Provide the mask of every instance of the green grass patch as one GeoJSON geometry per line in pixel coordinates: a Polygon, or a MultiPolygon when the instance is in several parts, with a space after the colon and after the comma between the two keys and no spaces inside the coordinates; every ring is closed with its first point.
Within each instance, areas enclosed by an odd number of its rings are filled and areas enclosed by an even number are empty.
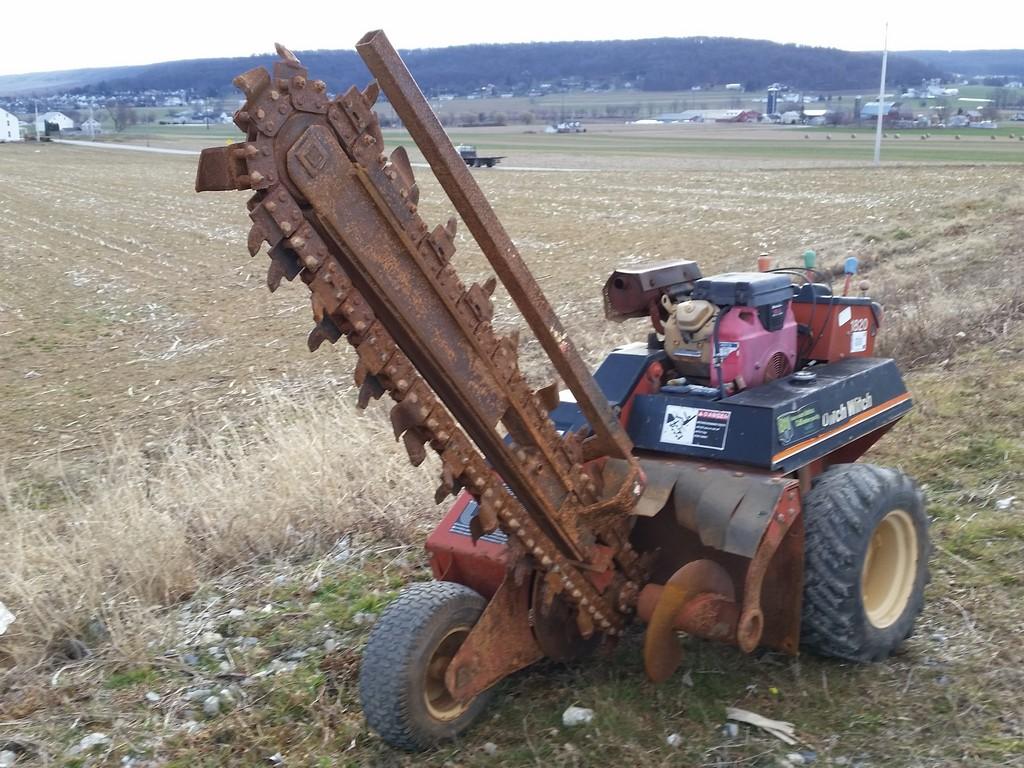
{"type": "MultiPolygon", "coordinates": [[[[450,128],[448,133],[453,143],[473,143],[483,155],[505,155],[504,165],[514,165],[526,156],[549,155],[586,158],[672,157],[710,159],[870,162],[873,158],[873,132],[867,128],[752,125],[739,128],[735,126],[691,125],[629,126],[594,123],[585,134],[546,134],[542,125],[511,125],[500,128],[450,128]]],[[[1024,163],[1024,157],[1016,138],[1023,127],[993,130],[963,129],[958,141],[953,130],[890,131],[883,142],[882,161],[944,163],[1024,163]],[[928,141],[919,140],[926,133],[931,133],[928,141]]],[[[173,126],[143,125],[122,133],[105,137],[105,141],[195,148],[245,140],[235,126],[173,126]]],[[[383,132],[388,146],[405,145],[417,163],[422,160],[406,130],[388,128],[383,132]]]]}
{"type": "Polygon", "coordinates": [[[153,682],[158,679],[159,673],[150,666],[141,666],[117,671],[108,675],[104,682],[104,687],[111,690],[116,690],[134,687],[153,682]]]}
{"type": "Polygon", "coordinates": [[[971,439],[965,446],[952,449],[949,456],[950,460],[964,467],[986,471],[994,470],[999,471],[1008,465],[1019,467],[1024,457],[1020,443],[1006,438],[998,437],[990,439],[980,438],[971,439]]]}

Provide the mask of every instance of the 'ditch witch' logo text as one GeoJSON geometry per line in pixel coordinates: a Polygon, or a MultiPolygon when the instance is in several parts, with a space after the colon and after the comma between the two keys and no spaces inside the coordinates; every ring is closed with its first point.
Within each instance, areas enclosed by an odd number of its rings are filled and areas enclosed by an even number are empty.
{"type": "Polygon", "coordinates": [[[863,395],[854,397],[842,404],[836,409],[822,414],[821,419],[822,427],[827,427],[842,423],[848,419],[871,408],[872,406],[872,398],[870,392],[863,395]]]}

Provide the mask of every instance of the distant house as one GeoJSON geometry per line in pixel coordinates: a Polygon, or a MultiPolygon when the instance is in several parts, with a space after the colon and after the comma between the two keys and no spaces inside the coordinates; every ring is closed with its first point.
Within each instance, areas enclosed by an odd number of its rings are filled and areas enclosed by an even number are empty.
{"type": "Polygon", "coordinates": [[[806,109],[803,114],[805,121],[809,124],[815,126],[825,125],[834,120],[835,111],[824,109],[806,109]]]}
{"type": "Polygon", "coordinates": [[[780,118],[780,122],[785,125],[793,125],[801,123],[802,119],[803,119],[801,113],[797,111],[788,111],[781,114],[780,118]]]}
{"type": "Polygon", "coordinates": [[[81,132],[88,135],[97,135],[102,133],[101,123],[93,118],[90,118],[81,123],[80,128],[81,132]]]}
{"type": "Polygon", "coordinates": [[[761,113],[755,110],[725,109],[704,109],[702,110],[688,110],[683,112],[662,114],[657,117],[657,121],[672,123],[695,122],[758,122],[761,113]]]}
{"type": "MultiPolygon", "coordinates": [[[[866,102],[862,107],[859,118],[862,120],[871,119],[877,119],[879,112],[879,101],[866,102]]],[[[882,102],[883,114],[883,120],[889,120],[898,119],[899,113],[900,102],[882,102]]]]}
{"type": "Polygon", "coordinates": [[[0,108],[0,143],[7,142],[22,141],[20,130],[19,122],[16,116],[0,108]]]}
{"type": "Polygon", "coordinates": [[[668,123],[699,122],[704,122],[704,110],[685,110],[687,111],[672,113],[663,113],[657,117],[657,121],[668,123]]]}
{"type": "Polygon", "coordinates": [[[756,110],[726,110],[724,114],[717,115],[714,120],[721,123],[728,122],[757,122],[762,114],[756,110]]]}
{"type": "Polygon", "coordinates": [[[68,131],[74,129],[74,121],[63,113],[54,111],[50,111],[36,117],[35,128],[38,136],[46,133],[46,124],[56,125],[59,131],[68,131]]]}

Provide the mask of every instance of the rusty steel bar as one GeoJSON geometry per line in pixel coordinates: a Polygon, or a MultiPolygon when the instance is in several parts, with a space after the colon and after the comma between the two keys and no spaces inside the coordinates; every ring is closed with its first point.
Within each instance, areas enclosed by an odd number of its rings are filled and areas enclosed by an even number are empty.
{"type": "Polygon", "coordinates": [[[423,154],[446,192],[566,385],[573,394],[597,438],[596,453],[632,461],[632,442],[619,422],[536,281],[523,262],[520,254],[445,132],[399,55],[381,30],[368,32],[355,46],[423,154]]]}

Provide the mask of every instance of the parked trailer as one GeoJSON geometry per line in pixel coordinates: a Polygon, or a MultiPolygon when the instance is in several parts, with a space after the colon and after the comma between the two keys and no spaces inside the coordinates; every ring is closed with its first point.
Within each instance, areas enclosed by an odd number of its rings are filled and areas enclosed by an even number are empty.
{"type": "Polygon", "coordinates": [[[492,167],[506,156],[478,156],[476,146],[461,144],[455,147],[460,156],[469,167],[492,167]]]}

